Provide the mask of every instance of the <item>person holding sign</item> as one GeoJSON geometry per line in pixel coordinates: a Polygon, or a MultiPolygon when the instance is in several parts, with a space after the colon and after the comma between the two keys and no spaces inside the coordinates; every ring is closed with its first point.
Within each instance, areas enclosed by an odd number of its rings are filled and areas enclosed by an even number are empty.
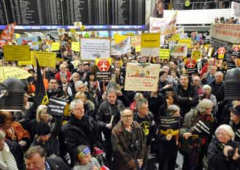
{"type": "Polygon", "coordinates": [[[166,112],[167,117],[161,117],[159,123],[158,125],[157,123],[156,136],[156,143],[158,147],[157,154],[157,160],[159,164],[159,170],[174,170],[176,162],[178,149],[178,143],[179,135],[180,121],[179,116],[180,118],[180,108],[176,105],[169,105],[167,109],[167,114],[166,112]]]}
{"type": "Polygon", "coordinates": [[[196,108],[192,109],[185,115],[184,120],[183,128],[180,129],[181,152],[183,153],[184,157],[183,170],[192,170],[190,169],[202,170],[203,168],[203,158],[206,154],[208,146],[209,143],[212,135],[212,132],[214,124],[214,119],[212,113],[213,106],[213,102],[208,99],[204,99],[199,102],[199,103],[196,108]]]}

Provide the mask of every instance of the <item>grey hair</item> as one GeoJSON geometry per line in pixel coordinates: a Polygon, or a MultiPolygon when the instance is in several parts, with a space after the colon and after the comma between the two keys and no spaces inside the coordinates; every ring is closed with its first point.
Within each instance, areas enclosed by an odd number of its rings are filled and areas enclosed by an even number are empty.
{"type": "Polygon", "coordinates": [[[0,140],[4,139],[6,135],[6,133],[2,130],[0,130],[0,140]]]}
{"type": "Polygon", "coordinates": [[[115,93],[117,96],[117,90],[114,88],[109,88],[106,92],[107,96],[108,95],[111,93],[115,93]]]}
{"type": "Polygon", "coordinates": [[[84,81],[78,80],[80,81],[76,81],[74,84],[75,88],[77,88],[82,85],[86,86],[85,85],[83,82],[84,81]]]}
{"type": "Polygon", "coordinates": [[[213,106],[213,102],[211,100],[207,99],[202,99],[204,100],[201,100],[197,106],[197,110],[201,113],[204,113],[208,108],[212,108],[213,106]]]}
{"type": "Polygon", "coordinates": [[[211,86],[206,84],[206,85],[203,86],[203,88],[204,90],[209,89],[211,92],[212,90],[211,86]]]}
{"type": "Polygon", "coordinates": [[[148,103],[148,100],[144,98],[141,98],[137,100],[136,103],[136,109],[139,110],[142,106],[144,104],[148,103]]]}
{"type": "Polygon", "coordinates": [[[70,109],[73,110],[76,106],[78,104],[82,104],[83,106],[83,104],[82,100],[78,99],[74,99],[70,104],[70,109]]]}
{"type": "Polygon", "coordinates": [[[126,112],[131,112],[133,115],[133,111],[131,109],[127,108],[126,108],[120,112],[121,116],[126,112]]]}
{"type": "Polygon", "coordinates": [[[231,126],[227,124],[223,124],[221,125],[217,128],[215,132],[215,136],[218,136],[220,131],[224,131],[227,132],[231,137],[233,141],[235,137],[235,134],[231,126]]]}
{"type": "Polygon", "coordinates": [[[168,114],[172,116],[173,115],[178,111],[180,112],[180,107],[176,105],[173,104],[173,105],[168,106],[167,111],[168,114]]]}
{"type": "Polygon", "coordinates": [[[36,112],[36,119],[39,123],[40,119],[40,115],[44,113],[48,114],[47,111],[48,107],[45,105],[39,105],[36,112]]]}

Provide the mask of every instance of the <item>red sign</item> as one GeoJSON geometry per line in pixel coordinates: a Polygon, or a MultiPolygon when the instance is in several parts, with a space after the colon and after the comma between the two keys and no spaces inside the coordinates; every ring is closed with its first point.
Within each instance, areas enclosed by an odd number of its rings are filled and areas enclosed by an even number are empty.
{"type": "Polygon", "coordinates": [[[99,70],[99,71],[104,72],[108,71],[110,68],[110,63],[108,59],[100,59],[97,64],[97,66],[99,70]]]}

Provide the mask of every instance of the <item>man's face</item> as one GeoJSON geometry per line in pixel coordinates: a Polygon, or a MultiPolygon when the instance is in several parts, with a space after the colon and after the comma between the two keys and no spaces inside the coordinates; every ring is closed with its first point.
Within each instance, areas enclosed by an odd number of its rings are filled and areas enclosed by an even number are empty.
{"type": "Polygon", "coordinates": [[[216,83],[220,83],[223,82],[223,75],[221,74],[216,73],[215,76],[216,83]]]}
{"type": "Polygon", "coordinates": [[[57,81],[55,79],[51,79],[53,80],[50,80],[49,85],[49,89],[57,89],[58,87],[57,81]]]}
{"type": "Polygon", "coordinates": [[[83,84],[79,84],[81,85],[77,86],[75,90],[77,91],[75,92],[84,92],[85,90],[85,85],[83,84]]]}
{"type": "Polygon", "coordinates": [[[80,118],[81,120],[84,115],[84,107],[82,103],[77,103],[74,108],[73,110],[73,114],[75,117],[76,118],[80,120],[80,118]]]}
{"type": "Polygon", "coordinates": [[[110,104],[115,104],[117,99],[117,96],[115,92],[111,92],[107,95],[107,99],[110,104]]]}
{"type": "Polygon", "coordinates": [[[27,170],[45,170],[45,157],[41,157],[39,153],[36,153],[32,155],[29,159],[25,159],[26,169],[27,170]]]}
{"type": "Polygon", "coordinates": [[[132,125],[133,121],[133,113],[130,111],[124,111],[124,113],[122,113],[121,118],[122,122],[125,127],[130,127],[132,125]]]}
{"type": "Polygon", "coordinates": [[[194,77],[193,80],[193,86],[198,87],[200,86],[201,82],[200,78],[198,77],[194,77]]]}
{"type": "Polygon", "coordinates": [[[184,87],[187,87],[189,82],[189,81],[188,77],[184,76],[181,76],[180,80],[180,84],[184,87]]]}
{"type": "Polygon", "coordinates": [[[140,107],[138,111],[142,116],[146,116],[149,112],[148,105],[148,103],[143,103],[141,107],[140,107]]]}

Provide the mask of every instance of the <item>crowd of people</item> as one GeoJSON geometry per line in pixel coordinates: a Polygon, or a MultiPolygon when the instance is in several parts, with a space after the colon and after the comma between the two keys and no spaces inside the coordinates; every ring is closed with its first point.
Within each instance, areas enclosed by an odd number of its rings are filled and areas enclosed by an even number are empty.
{"type": "Polygon", "coordinates": [[[219,63],[217,57],[209,58],[205,53],[201,59],[190,68],[186,67],[183,59],[172,57],[168,60],[162,60],[152,57],[139,56],[133,49],[131,54],[114,57],[111,68],[112,80],[97,80],[96,75],[96,67],[94,63],[88,62],[80,62],[68,46],[68,40],[66,36],[62,41],[66,41],[65,46],[60,54],[63,59],[55,69],[47,68],[42,68],[44,86],[48,97],[66,100],[69,104],[69,110],[63,115],[49,115],[47,105],[36,105],[33,96],[37,87],[36,83],[37,73],[33,68],[28,70],[32,75],[27,81],[24,97],[24,110],[18,112],[0,110],[0,169],[17,170],[66,170],[70,169],[77,170],[97,170],[107,168],[114,170],[173,170],[178,166],[176,162],[178,151],[184,156],[183,170],[200,170],[204,169],[214,170],[218,169],[225,170],[235,170],[240,169],[240,104],[239,100],[226,100],[224,92],[224,77],[230,63],[232,67],[239,67],[240,53],[234,53],[227,62],[225,67],[219,63]],[[124,91],[126,64],[130,62],[148,63],[159,64],[161,69],[159,76],[158,88],[155,92],[124,91]],[[161,117],[179,118],[179,130],[165,130],[161,128],[161,117]]]}

